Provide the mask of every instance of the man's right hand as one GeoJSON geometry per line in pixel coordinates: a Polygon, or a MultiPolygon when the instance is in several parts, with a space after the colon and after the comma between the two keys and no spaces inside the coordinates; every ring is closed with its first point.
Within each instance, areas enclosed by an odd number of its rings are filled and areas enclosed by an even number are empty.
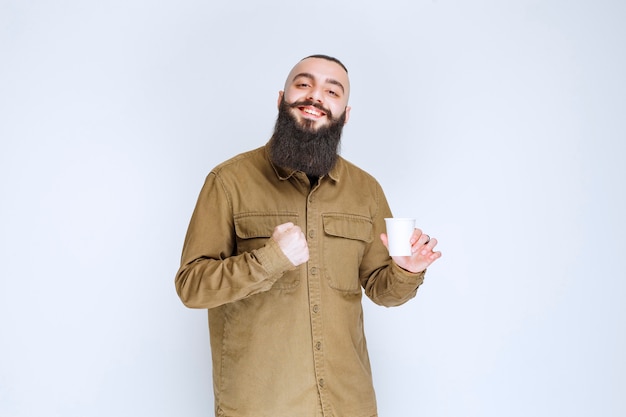
{"type": "Polygon", "coordinates": [[[300,227],[290,222],[276,226],[273,232],[272,237],[278,244],[280,248],[293,265],[297,266],[308,261],[309,255],[308,245],[305,236],[300,227]]]}

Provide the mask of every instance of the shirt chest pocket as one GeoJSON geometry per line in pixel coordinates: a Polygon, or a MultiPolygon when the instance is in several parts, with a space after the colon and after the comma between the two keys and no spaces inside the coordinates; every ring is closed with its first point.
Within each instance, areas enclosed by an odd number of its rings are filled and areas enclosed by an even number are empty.
{"type": "MultiPolygon", "coordinates": [[[[297,225],[298,217],[297,213],[286,212],[284,213],[246,213],[235,215],[234,220],[236,240],[235,255],[252,252],[263,247],[271,236],[276,226],[284,223],[291,222],[297,225]]],[[[272,289],[280,289],[291,288],[297,286],[299,282],[297,270],[286,272],[274,285],[272,289]]]]}
{"type": "Polygon", "coordinates": [[[336,290],[352,293],[360,292],[359,269],[366,246],[372,242],[373,224],[370,218],[361,215],[337,213],[322,214],[324,233],[324,271],[330,286],[336,290]]]}

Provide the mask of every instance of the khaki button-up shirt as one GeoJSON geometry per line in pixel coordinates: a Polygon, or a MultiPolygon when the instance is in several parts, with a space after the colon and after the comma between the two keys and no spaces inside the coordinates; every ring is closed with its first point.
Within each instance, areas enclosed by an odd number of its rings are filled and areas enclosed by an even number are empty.
{"type": "Polygon", "coordinates": [[[381,187],[373,177],[341,158],[331,172],[312,187],[305,173],[281,169],[273,165],[263,147],[237,156],[215,168],[207,177],[190,222],[175,283],[178,294],[187,307],[208,309],[216,416],[236,417],[376,417],[376,403],[364,331],[361,299],[363,291],[374,303],[386,306],[400,305],[415,296],[424,274],[412,274],[398,267],[390,258],[378,235],[385,230],[384,218],[392,216],[381,187]],[[275,226],[291,221],[306,233],[310,256],[308,263],[294,267],[271,237],[275,226]]]}

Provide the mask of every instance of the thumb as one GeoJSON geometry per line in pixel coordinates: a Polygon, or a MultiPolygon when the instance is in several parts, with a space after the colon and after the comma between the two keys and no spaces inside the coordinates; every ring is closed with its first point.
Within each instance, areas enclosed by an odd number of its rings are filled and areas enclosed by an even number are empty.
{"type": "Polygon", "coordinates": [[[386,234],[385,233],[381,233],[380,238],[384,246],[388,249],[388,238],[386,234]]]}
{"type": "Polygon", "coordinates": [[[289,222],[281,224],[277,226],[276,225],[275,231],[279,233],[283,233],[294,227],[294,225],[292,222],[289,222]]]}

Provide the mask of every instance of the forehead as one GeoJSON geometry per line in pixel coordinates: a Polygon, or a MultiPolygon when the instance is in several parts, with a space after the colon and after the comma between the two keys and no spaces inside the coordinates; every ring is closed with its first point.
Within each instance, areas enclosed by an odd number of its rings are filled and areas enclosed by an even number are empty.
{"type": "Polygon", "coordinates": [[[325,81],[333,80],[339,82],[345,89],[347,94],[349,90],[349,79],[347,73],[340,65],[335,62],[321,58],[306,58],[298,63],[291,71],[286,81],[286,85],[294,81],[295,78],[300,74],[308,74],[314,77],[318,81],[327,82],[325,81]]]}

